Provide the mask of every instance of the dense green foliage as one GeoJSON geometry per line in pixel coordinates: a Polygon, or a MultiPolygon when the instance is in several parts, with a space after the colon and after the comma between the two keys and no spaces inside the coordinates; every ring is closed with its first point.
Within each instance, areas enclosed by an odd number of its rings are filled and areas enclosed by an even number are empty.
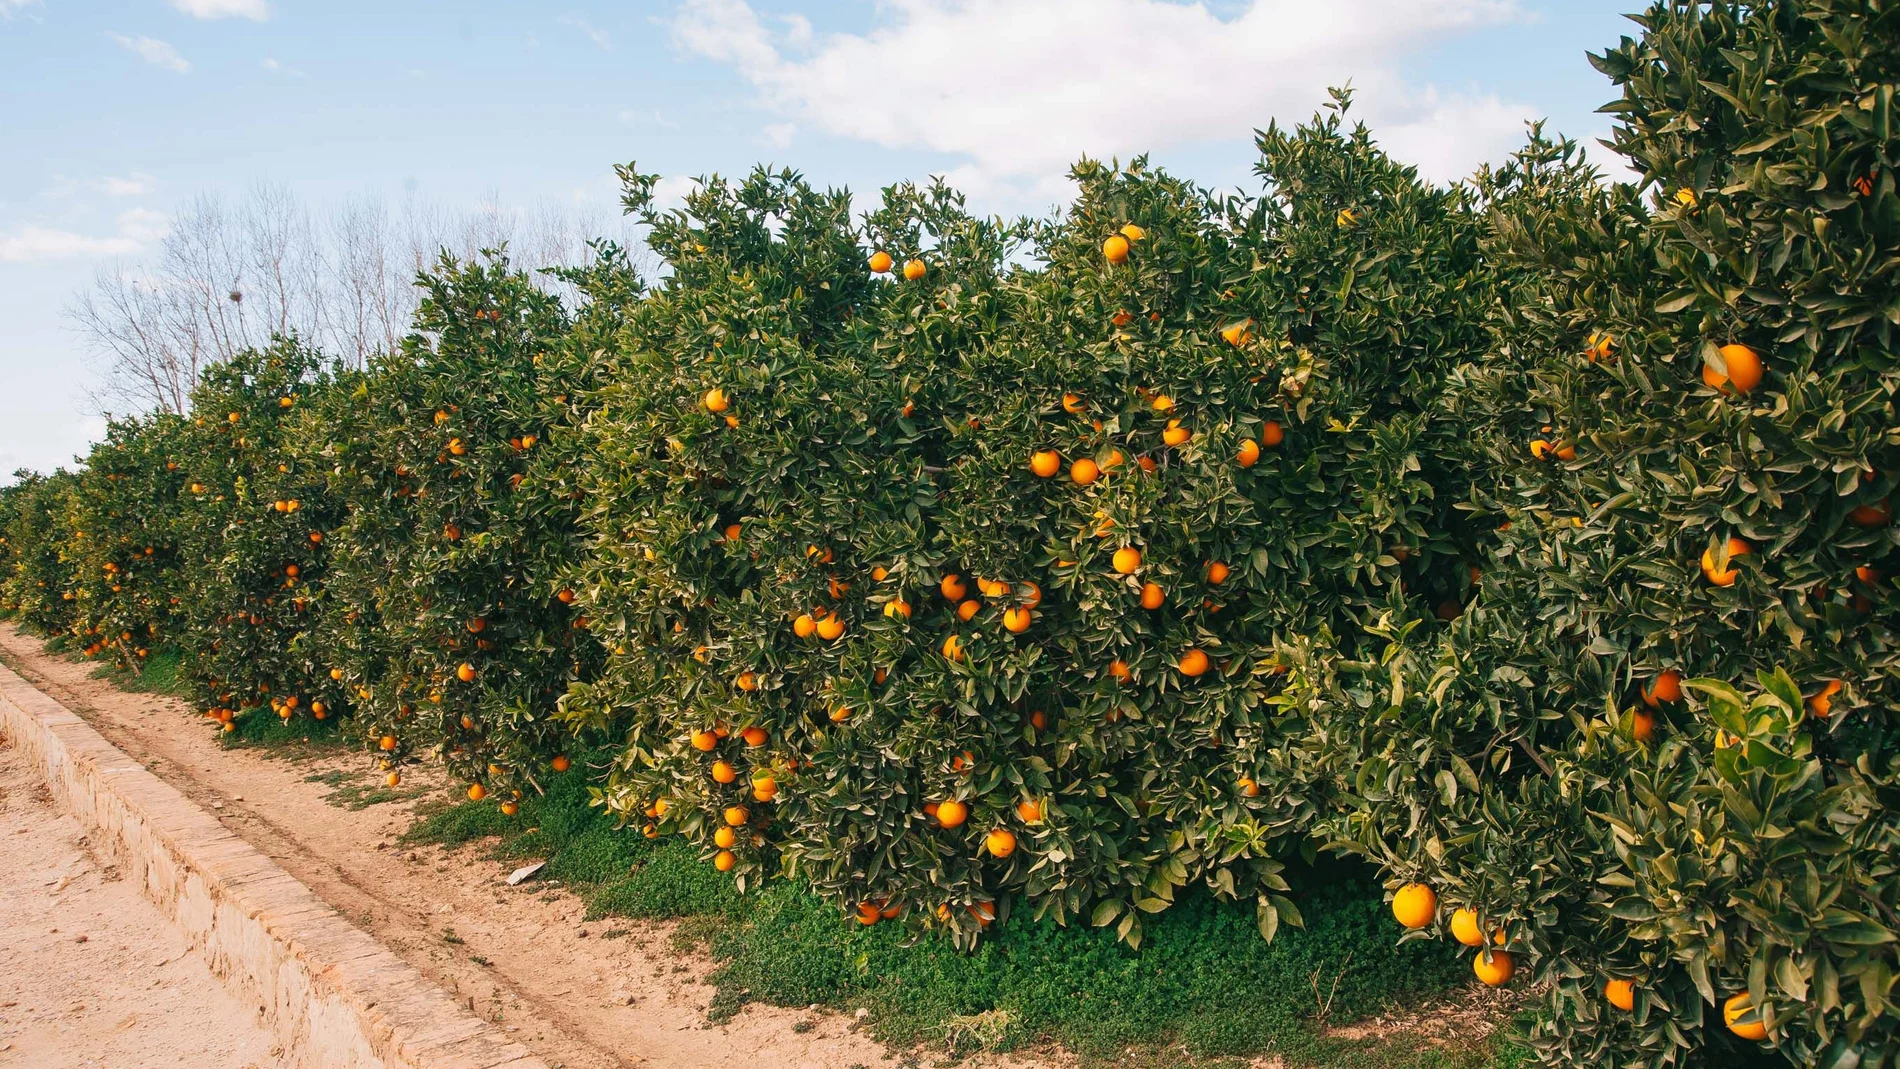
{"type": "MultiPolygon", "coordinates": [[[[1800,1065],[1894,1066],[1900,943],[1900,755],[1889,711],[1900,697],[1892,495],[1900,485],[1894,290],[1900,227],[1893,119],[1900,18],[1883,0],[1664,1],[1594,63],[1621,89],[1612,143],[1640,181],[1608,184],[1571,143],[1542,136],[1469,183],[1438,189],[1381,151],[1341,98],[1309,124],[1259,134],[1258,194],[1217,196],[1146,165],[1077,164],[1075,203],[1049,220],[979,219],[944,185],[891,187],[867,215],[788,171],[706,182],[676,211],[653,205],[653,178],[623,168],[628,200],[666,269],[649,289],[607,248],[569,308],[496,259],[435,270],[411,340],[363,373],[333,377],[291,339],[208,375],[192,417],[120,421],[79,471],[23,480],[0,496],[0,607],[134,668],[156,635],[174,638],[210,709],[335,707],[387,766],[433,754],[511,810],[549,786],[562,755],[611,744],[592,798],[635,830],[594,840],[569,863],[603,873],[653,851],[710,862],[704,884],[669,875],[612,892],[629,912],[725,902],[723,871],[767,897],[752,935],[730,937],[735,974],[758,991],[849,983],[773,970],[774,942],[817,932],[861,957],[929,928],[977,956],[1112,934],[1132,953],[1241,908],[1268,942],[1237,953],[1299,954],[1338,916],[1298,875],[1324,853],[1356,855],[1422,907],[1404,954],[1464,909],[1479,975],[1535,980],[1543,1002],[1527,1037],[1548,1064],[1667,1066],[1773,1048],[1800,1065]]],[[[1066,1027],[1000,995],[931,1012],[1005,1008],[1036,1030],[1066,1027]]]]}

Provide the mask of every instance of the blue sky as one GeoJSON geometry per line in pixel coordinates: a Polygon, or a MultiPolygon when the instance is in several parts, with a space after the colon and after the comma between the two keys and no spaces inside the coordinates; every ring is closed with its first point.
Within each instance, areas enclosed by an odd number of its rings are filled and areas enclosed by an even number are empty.
{"type": "Polygon", "coordinates": [[[237,197],[257,181],[283,183],[317,211],[350,198],[421,199],[459,209],[487,202],[608,212],[616,201],[611,165],[632,159],[679,191],[691,176],[777,162],[866,195],[895,180],[948,173],[981,211],[1043,211],[1063,199],[1062,164],[1079,153],[1127,156],[1139,151],[1207,185],[1251,187],[1252,128],[1307,117],[1329,84],[1354,83],[1360,112],[1395,153],[1446,181],[1511,150],[1530,116],[1580,139],[1604,135],[1610,88],[1583,57],[1634,28],[1619,16],[1637,0],[1026,0],[692,0],[419,3],[374,0],[0,0],[0,388],[0,473],[67,463],[101,427],[88,395],[96,371],[62,311],[103,265],[147,257],[183,204],[205,192],[237,197]]]}

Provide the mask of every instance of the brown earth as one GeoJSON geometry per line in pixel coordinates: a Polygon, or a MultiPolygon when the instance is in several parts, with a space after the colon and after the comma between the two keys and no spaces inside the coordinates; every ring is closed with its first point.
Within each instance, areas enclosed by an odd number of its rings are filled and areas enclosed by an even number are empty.
{"type": "MultiPolygon", "coordinates": [[[[48,653],[38,639],[0,623],[0,659],[269,856],[349,919],[447,991],[559,1069],[610,1069],[622,1066],[698,1068],[708,1064],[742,1064],[748,1069],[880,1067],[927,1052],[891,1052],[857,1027],[855,1018],[819,1010],[750,1005],[724,1025],[705,1020],[713,989],[701,981],[713,964],[703,953],[675,949],[672,922],[586,921],[580,899],[542,880],[506,886],[510,866],[487,858],[481,845],[412,847],[397,842],[426,799],[449,797],[449,786],[437,771],[408,771],[395,799],[363,805],[382,784],[368,757],[325,750],[286,751],[222,747],[212,724],[172,697],[127,692],[93,675],[93,667],[48,653]],[[608,929],[627,935],[603,940],[608,929]]],[[[983,1057],[962,1065],[1027,1065],[1024,1059],[983,1057]]]]}
{"type": "Polygon", "coordinates": [[[135,1065],[147,1069],[197,1069],[204,1066],[259,1068],[280,1063],[274,1037],[259,1023],[259,1007],[246,1005],[227,991],[155,906],[93,851],[79,822],[56,809],[35,768],[0,735],[0,1065],[55,1069],[135,1065]]]}

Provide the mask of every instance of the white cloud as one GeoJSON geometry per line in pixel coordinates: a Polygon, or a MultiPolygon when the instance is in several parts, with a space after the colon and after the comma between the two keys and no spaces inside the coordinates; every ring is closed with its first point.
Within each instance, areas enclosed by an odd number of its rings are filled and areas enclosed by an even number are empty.
{"type": "Polygon", "coordinates": [[[761,137],[764,142],[776,148],[784,148],[789,146],[796,131],[796,125],[788,122],[768,124],[761,131],[761,137]]]}
{"type": "Polygon", "coordinates": [[[273,57],[267,57],[260,61],[260,67],[266,71],[272,74],[290,78],[301,78],[306,75],[303,70],[288,66],[273,57]]]}
{"type": "Polygon", "coordinates": [[[1401,79],[1400,62],[1438,38],[1526,17],[1519,0],[1249,0],[1225,18],[1202,5],[1155,0],[889,0],[887,22],[865,32],[815,35],[802,19],[765,19],[744,0],[685,0],[670,25],[676,46],[732,66],[759,92],[761,105],[801,124],[891,148],[959,154],[988,176],[1041,179],[1085,154],[1100,157],[1243,138],[1272,119],[1303,121],[1325,100],[1327,87],[1351,82],[1358,92],[1354,115],[1367,119],[1383,142],[1412,148],[1424,174],[1443,180],[1463,176],[1516,140],[1530,109],[1491,97],[1445,96],[1401,79]]]}
{"type": "Polygon", "coordinates": [[[126,48],[153,65],[181,74],[188,73],[193,66],[180,55],[174,47],[161,40],[142,36],[134,38],[113,33],[113,38],[126,48]]]}
{"type": "Polygon", "coordinates": [[[559,16],[557,21],[562,25],[577,29],[588,37],[597,46],[603,50],[610,51],[614,48],[610,36],[606,31],[596,28],[580,16],[569,14],[559,16]]]}
{"type": "Polygon", "coordinates": [[[94,183],[100,191],[112,197],[140,196],[150,191],[152,183],[150,177],[137,172],[123,176],[109,176],[98,179],[94,183]]]}
{"type": "Polygon", "coordinates": [[[41,0],[0,0],[0,21],[9,20],[29,7],[37,6],[41,0]]]}
{"type": "Polygon", "coordinates": [[[127,255],[141,251],[149,243],[163,238],[169,231],[169,219],[161,213],[136,207],[118,216],[118,233],[111,236],[92,236],[65,230],[29,225],[11,234],[0,234],[0,262],[40,263],[57,260],[82,259],[127,255]]]}
{"type": "Polygon", "coordinates": [[[682,176],[663,176],[655,183],[652,193],[654,207],[658,210],[667,211],[683,207],[687,195],[699,187],[699,181],[696,177],[682,176]]]}
{"type": "Polygon", "coordinates": [[[217,19],[231,17],[245,18],[261,22],[269,18],[270,13],[267,0],[171,0],[172,6],[179,11],[199,19],[217,19]]]}

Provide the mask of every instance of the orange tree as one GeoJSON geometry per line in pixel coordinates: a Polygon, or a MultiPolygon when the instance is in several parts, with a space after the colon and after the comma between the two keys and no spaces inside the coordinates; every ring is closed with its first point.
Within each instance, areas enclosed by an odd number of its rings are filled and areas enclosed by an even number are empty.
{"type": "MultiPolygon", "coordinates": [[[[444,262],[420,281],[427,292],[402,351],[377,359],[365,374],[343,382],[299,449],[330,471],[331,490],[350,510],[335,542],[334,574],[326,589],[322,651],[339,683],[351,689],[363,738],[392,765],[419,753],[440,751],[453,771],[486,789],[530,787],[565,746],[567,730],[548,715],[570,682],[589,673],[598,648],[557,577],[573,551],[573,518],[579,506],[570,484],[575,456],[550,444],[550,435],[578,406],[591,351],[568,346],[569,318],[560,301],[497,256],[475,263],[444,262]]],[[[638,288],[611,248],[597,267],[570,276],[585,294],[603,295],[597,315],[607,315],[638,288]]]]}
{"type": "Polygon", "coordinates": [[[1764,1041],[1802,1065],[1888,1064],[1892,1058],[1896,912],[1895,746],[1884,710],[1894,700],[1889,497],[1893,484],[1891,319],[1884,311],[1895,238],[1888,108],[1896,25],[1867,4],[1657,4],[1641,20],[1645,34],[1595,59],[1624,89],[1614,141],[1644,184],[1604,188],[1567,146],[1540,142],[1487,180],[1490,255],[1506,288],[1493,316],[1497,344],[1487,360],[1465,371],[1446,401],[1478,433],[1494,477],[1477,485],[1466,508],[1500,530],[1473,609],[1432,643],[1393,628],[1377,661],[1305,651],[1285,700],[1352,747],[1321,747],[1353,790],[1325,825],[1329,838],[1377,856],[1397,878],[1433,884],[1459,910],[1457,938],[1504,948],[1479,960],[1492,979],[1528,964],[1549,1000],[1531,1037],[1551,1064],[1677,1065],[1694,1048],[1719,1058],[1764,1041]]]}
{"type": "Polygon", "coordinates": [[[303,715],[326,720],[346,707],[342,689],[322,671],[307,640],[317,627],[318,597],[327,563],[327,540],[341,520],[342,508],[327,492],[324,472],[294,455],[289,442],[305,408],[322,406],[321,396],[332,387],[321,354],[292,338],[279,338],[266,349],[247,351],[207,369],[192,394],[193,416],[185,449],[181,555],[176,582],[183,610],[184,677],[201,707],[231,728],[237,716],[263,708],[286,720],[303,715]]]}
{"type": "Polygon", "coordinates": [[[45,634],[65,633],[74,619],[74,571],[63,561],[65,498],[71,491],[73,476],[63,469],[47,477],[19,471],[15,483],[0,492],[0,582],[0,609],[45,634]]]}
{"type": "Polygon", "coordinates": [[[607,796],[626,815],[699,838],[713,863],[743,874],[793,870],[870,923],[906,909],[967,939],[1014,905],[1115,926],[1129,940],[1190,881],[1258,901],[1263,932],[1291,913],[1277,855],[1297,847],[1317,808],[1308,791],[1260,781],[1278,634],[1315,630],[1358,635],[1357,619],[1378,610],[1415,621],[1458,612],[1475,540],[1453,508],[1466,495],[1463,433],[1431,415],[1447,369],[1483,351],[1486,290],[1466,195],[1427,187],[1340,120],[1345,102],[1314,125],[1261,137],[1265,199],[1223,201],[1144,167],[1078,166],[1081,199],[1063,218],[1031,228],[970,219],[944,190],[895,187],[855,233],[841,194],[818,194],[789,174],[706,184],[681,213],[646,217],[673,274],[633,320],[594,423],[597,556],[579,586],[616,652],[600,683],[570,696],[570,715],[631,722],[630,745],[607,796]],[[1010,266],[1025,236],[1042,266],[1010,266]]]}
{"type": "Polygon", "coordinates": [[[178,522],[179,495],[185,481],[178,459],[184,437],[184,421],[177,416],[159,415],[143,420],[113,420],[104,439],[90,449],[83,469],[74,474],[64,514],[55,528],[64,542],[60,554],[71,575],[74,616],[67,629],[89,656],[109,656],[115,664],[136,669],[158,641],[172,641],[171,626],[179,611],[175,572],[179,563],[178,522]]]}

